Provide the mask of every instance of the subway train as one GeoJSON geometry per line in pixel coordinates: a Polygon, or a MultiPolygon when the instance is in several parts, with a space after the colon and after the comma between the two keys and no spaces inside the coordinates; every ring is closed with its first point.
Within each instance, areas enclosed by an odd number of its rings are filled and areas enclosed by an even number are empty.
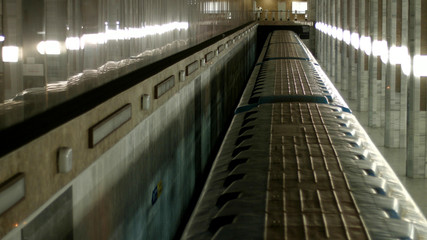
{"type": "Polygon", "coordinates": [[[208,177],[199,199],[182,235],[182,239],[370,239],[427,239],[427,221],[389,165],[376,148],[347,105],[310,52],[296,34],[290,31],[281,30],[270,33],[264,45],[208,177]]]}

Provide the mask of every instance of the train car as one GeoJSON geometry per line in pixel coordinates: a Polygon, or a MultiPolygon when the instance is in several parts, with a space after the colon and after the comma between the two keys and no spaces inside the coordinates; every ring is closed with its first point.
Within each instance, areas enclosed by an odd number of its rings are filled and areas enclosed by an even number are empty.
{"type": "Polygon", "coordinates": [[[427,221],[388,164],[379,152],[315,59],[297,36],[291,31],[275,31],[267,39],[218,154],[197,204],[181,238],[184,239],[427,239],[427,221]]]}

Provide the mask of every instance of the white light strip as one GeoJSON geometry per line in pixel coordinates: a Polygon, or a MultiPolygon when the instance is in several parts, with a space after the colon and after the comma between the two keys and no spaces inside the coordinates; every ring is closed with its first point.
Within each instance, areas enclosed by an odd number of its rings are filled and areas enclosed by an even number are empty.
{"type": "Polygon", "coordinates": [[[65,44],[67,49],[70,50],[79,50],[80,48],[80,38],[78,37],[69,37],[68,39],[67,37],[65,44]]]}
{"type": "Polygon", "coordinates": [[[404,58],[402,62],[402,68],[401,68],[403,73],[407,76],[409,76],[411,73],[412,67],[412,63],[411,58],[409,54],[407,54],[404,58]]]}
{"type": "Polygon", "coordinates": [[[363,36],[360,39],[360,49],[364,51],[367,55],[370,55],[372,51],[372,47],[371,38],[368,36],[369,37],[363,36]]]}
{"type": "Polygon", "coordinates": [[[390,49],[390,56],[389,56],[391,65],[392,64],[402,64],[408,54],[408,50],[407,47],[403,46],[403,47],[392,46],[390,49]]]}
{"type": "Polygon", "coordinates": [[[49,40],[47,41],[42,41],[37,45],[37,49],[40,54],[55,55],[59,55],[61,51],[60,52],[61,47],[59,41],[49,40]]]}
{"type": "MultiPolygon", "coordinates": [[[[176,30],[186,30],[190,27],[188,22],[173,22],[168,24],[160,25],[156,25],[148,26],[140,28],[130,28],[111,30],[106,26],[106,33],[89,34],[85,34],[81,37],[80,42],[80,49],[84,49],[85,45],[92,44],[104,44],[111,40],[119,40],[130,39],[143,38],[149,36],[155,35],[159,35],[176,30]]],[[[72,45],[74,49],[68,49],[71,50],[75,50],[76,46],[72,45]]],[[[76,40],[69,40],[74,42],[76,40]]]]}
{"type": "Polygon", "coordinates": [[[402,71],[405,75],[409,76],[413,68],[414,71],[414,76],[427,76],[427,55],[421,56],[415,56],[413,62],[406,46],[399,47],[393,46],[389,49],[388,46],[388,42],[384,40],[372,40],[370,36],[359,36],[358,32],[353,32],[325,24],[321,22],[317,22],[315,26],[316,29],[340,41],[344,41],[346,44],[351,45],[356,49],[364,51],[367,55],[371,54],[376,57],[380,56],[383,63],[387,64],[390,60],[390,64],[396,65],[401,63],[402,71]]]}
{"type": "Polygon", "coordinates": [[[360,45],[360,41],[359,34],[354,32],[351,35],[351,44],[356,50],[359,49],[360,45]]]}
{"type": "Polygon", "coordinates": [[[346,30],[344,30],[343,35],[343,39],[346,44],[350,45],[351,41],[351,35],[350,31],[346,30]]]}
{"type": "Polygon", "coordinates": [[[387,45],[387,42],[383,40],[382,41],[374,40],[372,44],[372,52],[373,56],[381,56],[383,51],[384,51],[384,47],[388,46],[387,45]]]}
{"type": "Polygon", "coordinates": [[[337,28],[337,40],[342,41],[343,39],[343,30],[341,28],[337,28]]]}
{"type": "Polygon", "coordinates": [[[3,46],[2,49],[2,58],[3,62],[18,62],[19,58],[19,47],[15,46],[3,46]]]}
{"type": "Polygon", "coordinates": [[[330,36],[332,36],[332,26],[328,25],[327,26],[327,34],[330,36]]]}
{"type": "Polygon", "coordinates": [[[414,74],[417,77],[427,77],[427,55],[416,55],[414,58],[413,68],[414,74]]]}
{"type": "Polygon", "coordinates": [[[383,41],[381,52],[381,59],[384,64],[387,64],[389,59],[389,54],[388,43],[385,41],[383,41]]]}
{"type": "Polygon", "coordinates": [[[337,28],[334,26],[332,29],[332,36],[335,40],[337,37],[337,28]]]}

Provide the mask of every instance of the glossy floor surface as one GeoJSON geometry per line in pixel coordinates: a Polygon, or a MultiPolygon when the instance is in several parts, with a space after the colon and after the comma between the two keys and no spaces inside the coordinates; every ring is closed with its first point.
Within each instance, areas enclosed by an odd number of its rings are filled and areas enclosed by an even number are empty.
{"type": "MultiPolygon", "coordinates": [[[[388,148],[384,147],[384,128],[376,128],[368,127],[368,112],[361,112],[353,111],[353,112],[379,150],[398,176],[400,180],[412,197],[418,206],[425,216],[427,215],[427,179],[419,179],[409,178],[405,176],[406,168],[406,148],[388,148]]],[[[343,95],[351,109],[356,109],[356,102],[348,99],[343,95]]]]}

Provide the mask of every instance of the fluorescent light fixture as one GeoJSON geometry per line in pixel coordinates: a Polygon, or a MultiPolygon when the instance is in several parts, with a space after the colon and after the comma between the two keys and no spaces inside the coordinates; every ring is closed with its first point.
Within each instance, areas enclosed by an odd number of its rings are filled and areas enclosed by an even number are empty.
{"type": "Polygon", "coordinates": [[[352,33],[351,36],[351,43],[352,45],[356,50],[359,49],[360,45],[360,41],[359,34],[357,33],[352,33]]]}
{"type": "Polygon", "coordinates": [[[320,31],[322,31],[322,27],[323,23],[319,22],[318,24],[317,22],[317,29],[320,31]]]}
{"type": "Polygon", "coordinates": [[[384,44],[387,45],[387,44],[383,39],[382,41],[374,40],[372,44],[372,52],[373,56],[381,56],[384,44]]]}
{"type": "Polygon", "coordinates": [[[42,41],[38,43],[36,49],[37,47],[37,51],[41,54],[43,54],[41,55],[45,54],[45,43],[46,42],[42,41]]]}
{"type": "Polygon", "coordinates": [[[370,55],[372,51],[372,47],[371,38],[368,36],[362,36],[360,39],[360,49],[364,51],[367,55],[370,55]]]}
{"type": "Polygon", "coordinates": [[[389,59],[389,54],[388,50],[384,49],[383,48],[381,55],[381,59],[384,64],[387,64],[389,59]]]}
{"type": "Polygon", "coordinates": [[[402,64],[404,60],[406,60],[405,58],[408,54],[408,50],[406,46],[399,47],[395,46],[392,46],[390,49],[389,59],[391,64],[402,64]]]}
{"type": "Polygon", "coordinates": [[[5,36],[1,35],[0,36],[0,42],[4,42],[5,40],[5,36]]]}
{"type": "Polygon", "coordinates": [[[19,47],[15,46],[3,46],[2,49],[2,58],[3,62],[18,62],[19,58],[19,47]]]}
{"type": "Polygon", "coordinates": [[[332,36],[335,40],[337,37],[337,29],[334,25],[334,27],[332,27],[332,36]]]}
{"type": "Polygon", "coordinates": [[[336,35],[338,40],[341,41],[343,40],[343,30],[341,28],[337,28],[337,32],[336,35]]]}
{"type": "Polygon", "coordinates": [[[57,41],[50,40],[46,41],[42,41],[37,45],[37,49],[40,54],[55,55],[59,55],[60,53],[60,43],[57,41]]]}
{"type": "Polygon", "coordinates": [[[319,25],[319,28],[322,33],[324,31],[324,27],[325,25],[322,21],[319,25]]]}
{"type": "Polygon", "coordinates": [[[70,37],[66,39],[65,44],[67,49],[70,50],[79,50],[80,48],[80,38],[76,37],[70,37]]]}
{"type": "Polygon", "coordinates": [[[417,55],[415,56],[414,57],[413,67],[414,75],[417,77],[427,77],[427,55],[417,55]]]}
{"type": "Polygon", "coordinates": [[[106,29],[105,33],[91,34],[85,34],[81,37],[80,42],[80,48],[84,49],[85,45],[92,44],[104,44],[111,40],[127,39],[131,39],[144,38],[144,37],[158,34],[162,34],[173,31],[178,30],[178,31],[185,30],[189,28],[189,22],[171,22],[171,23],[160,25],[153,25],[140,28],[129,28],[112,30],[106,29]]]}
{"type": "Polygon", "coordinates": [[[379,41],[378,40],[374,40],[372,44],[372,52],[373,56],[380,56],[382,61],[382,62],[386,64],[388,62],[389,52],[388,45],[387,41],[383,40],[379,41]]]}
{"type": "Polygon", "coordinates": [[[60,53],[60,43],[57,41],[46,41],[45,44],[45,50],[47,55],[59,55],[60,53]]]}
{"type": "Polygon", "coordinates": [[[293,0],[292,5],[292,12],[298,11],[296,12],[301,13],[307,11],[307,6],[308,8],[307,1],[301,2],[294,2],[293,0]]]}
{"type": "Polygon", "coordinates": [[[388,64],[387,63],[389,59],[389,51],[387,45],[388,47],[387,42],[382,49],[381,52],[381,59],[384,64],[388,64]]]}
{"type": "Polygon", "coordinates": [[[5,182],[0,184],[0,215],[12,207],[22,199],[25,197],[25,181],[24,174],[20,173],[5,181],[7,182],[5,182]]]}
{"type": "Polygon", "coordinates": [[[315,25],[316,29],[320,31],[323,31],[323,23],[321,22],[317,22],[315,25]]]}
{"type": "Polygon", "coordinates": [[[344,42],[348,44],[349,46],[351,42],[351,34],[349,30],[344,30],[343,34],[343,38],[344,42]]]}
{"type": "Polygon", "coordinates": [[[401,66],[402,66],[402,72],[407,76],[409,76],[411,72],[412,68],[412,63],[411,58],[409,54],[407,54],[404,58],[404,59],[401,66]]]}
{"type": "Polygon", "coordinates": [[[327,34],[330,36],[332,36],[332,26],[331,25],[327,25],[327,34]]]}
{"type": "MultiPolygon", "coordinates": [[[[119,109],[109,116],[100,121],[94,125],[89,129],[89,148],[93,148],[112,133],[118,129],[132,118],[132,109],[131,104],[128,103],[119,109]]],[[[169,88],[169,85],[165,86],[169,88]]]]}

